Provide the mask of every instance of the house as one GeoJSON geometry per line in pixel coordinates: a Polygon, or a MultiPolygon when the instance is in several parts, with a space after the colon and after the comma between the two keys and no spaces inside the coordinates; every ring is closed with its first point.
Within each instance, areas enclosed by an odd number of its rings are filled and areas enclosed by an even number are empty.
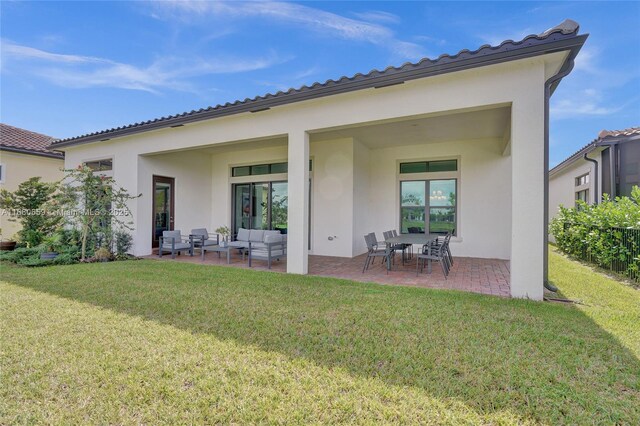
{"type": "MultiPolygon", "coordinates": [[[[0,123],[0,189],[11,191],[17,190],[19,184],[32,177],[40,176],[44,182],[54,182],[63,178],[64,153],[50,149],[50,145],[55,139],[49,136],[41,134],[0,123]]],[[[2,231],[3,238],[10,238],[20,230],[20,225],[16,222],[9,221],[9,215],[1,214],[0,219],[0,227],[2,231]]]]}
{"type": "Polygon", "coordinates": [[[352,257],[366,252],[364,234],[395,228],[402,232],[422,232],[449,229],[455,232],[450,246],[455,255],[510,260],[511,295],[541,300],[546,266],[546,185],[548,149],[548,100],[562,78],[568,74],[588,35],[578,35],[578,24],[569,20],[541,34],[449,55],[311,85],[57,141],[53,147],[65,151],[67,168],[89,162],[112,174],[117,182],[133,194],[143,194],[130,205],[135,225],[134,250],[136,255],[150,255],[160,232],[171,227],[187,233],[193,228],[227,225],[233,228],[280,229],[288,234],[287,273],[307,274],[309,255],[352,257]]]}
{"type": "Polygon", "coordinates": [[[597,138],[550,170],[549,179],[549,219],[553,218],[558,212],[559,206],[572,207],[578,199],[591,204],[599,202],[604,194],[608,194],[612,198],[619,196],[630,196],[633,185],[640,186],[640,127],[633,127],[627,129],[614,131],[602,130],[597,138]]]}

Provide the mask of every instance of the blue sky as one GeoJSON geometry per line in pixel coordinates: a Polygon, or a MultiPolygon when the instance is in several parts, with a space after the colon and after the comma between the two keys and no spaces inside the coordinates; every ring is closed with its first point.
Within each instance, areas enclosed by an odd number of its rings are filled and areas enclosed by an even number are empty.
{"type": "Polygon", "coordinates": [[[580,22],[581,32],[591,34],[570,76],[565,78],[551,100],[551,166],[557,163],[596,137],[601,129],[618,129],[640,125],[640,2],[310,2],[286,3],[266,2],[29,2],[1,1],[1,69],[0,118],[3,123],[62,138],[191,110],[362,72],[449,53],[539,33],[569,18],[580,22]]]}

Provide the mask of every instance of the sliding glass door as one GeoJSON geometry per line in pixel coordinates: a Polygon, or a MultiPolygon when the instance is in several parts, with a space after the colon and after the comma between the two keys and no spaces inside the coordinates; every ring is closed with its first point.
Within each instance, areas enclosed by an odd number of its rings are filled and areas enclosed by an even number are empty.
{"type": "Polygon", "coordinates": [[[239,228],[252,229],[278,229],[283,233],[287,233],[287,194],[288,186],[287,182],[261,182],[257,183],[247,183],[233,185],[233,229],[236,234],[239,228]]]}
{"type": "Polygon", "coordinates": [[[251,208],[251,184],[238,184],[234,186],[233,198],[234,197],[233,203],[234,233],[236,233],[239,228],[249,229],[251,222],[250,218],[251,208]]]}
{"type": "Polygon", "coordinates": [[[281,233],[287,233],[288,197],[288,186],[287,182],[273,182],[271,185],[271,211],[270,215],[271,225],[271,229],[276,229],[281,231],[281,233]]]}

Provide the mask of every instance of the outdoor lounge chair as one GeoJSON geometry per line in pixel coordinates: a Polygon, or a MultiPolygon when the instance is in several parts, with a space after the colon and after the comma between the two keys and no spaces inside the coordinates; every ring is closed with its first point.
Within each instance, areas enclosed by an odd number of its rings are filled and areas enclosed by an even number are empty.
{"type": "Polygon", "coordinates": [[[192,229],[189,238],[192,244],[194,249],[197,248],[213,246],[219,245],[220,239],[218,234],[213,234],[208,232],[206,228],[198,228],[196,229],[192,229]]]}
{"type": "Polygon", "coordinates": [[[159,247],[158,249],[159,257],[162,257],[163,252],[170,252],[173,259],[176,255],[183,251],[187,251],[191,254],[193,254],[191,241],[187,238],[183,237],[180,230],[175,230],[173,231],[163,231],[162,235],[159,239],[159,247]]]}

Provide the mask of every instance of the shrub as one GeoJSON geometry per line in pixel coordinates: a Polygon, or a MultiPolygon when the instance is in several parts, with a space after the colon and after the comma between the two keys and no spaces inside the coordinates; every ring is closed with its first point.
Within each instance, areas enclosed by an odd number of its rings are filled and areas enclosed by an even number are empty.
{"type": "Polygon", "coordinates": [[[117,258],[128,258],[127,253],[131,248],[133,243],[133,239],[131,235],[125,231],[121,230],[116,232],[114,236],[115,242],[115,252],[117,258]]]}
{"type": "Polygon", "coordinates": [[[95,255],[96,260],[99,261],[108,261],[112,259],[112,253],[105,247],[101,247],[100,249],[96,250],[95,255]]]}
{"type": "Polygon", "coordinates": [[[80,255],[79,249],[72,252],[68,252],[59,254],[55,259],[53,259],[52,263],[58,265],[68,265],[78,263],[80,255]]]}
{"type": "Polygon", "coordinates": [[[67,232],[51,235],[48,242],[44,242],[37,247],[33,248],[19,248],[13,251],[0,252],[0,260],[14,263],[19,265],[33,267],[38,266],[42,266],[70,264],[78,263],[80,255],[80,251],[78,246],[70,243],[70,236],[73,233],[67,232]],[[50,251],[54,247],[59,254],[55,259],[47,260],[40,259],[40,254],[44,251],[50,251]],[[55,246],[49,245],[54,244],[55,246]]]}
{"type": "Polygon", "coordinates": [[[17,263],[17,264],[28,267],[36,267],[49,266],[55,263],[54,262],[54,261],[50,259],[40,259],[39,254],[38,256],[28,257],[23,259],[18,262],[17,263]]]}
{"type": "Polygon", "coordinates": [[[560,207],[559,214],[551,221],[550,230],[556,241],[557,246],[567,254],[591,261],[602,267],[611,268],[614,263],[621,263],[626,270],[622,271],[632,277],[637,277],[640,269],[640,260],[637,255],[640,251],[640,243],[639,238],[628,238],[628,234],[636,232],[631,230],[640,230],[640,189],[636,186],[632,189],[631,197],[618,197],[613,201],[605,194],[601,203],[596,205],[589,205],[579,200],[575,208],[560,207]]]}
{"type": "Polygon", "coordinates": [[[39,258],[41,250],[37,248],[18,248],[12,251],[0,252],[0,260],[14,263],[18,263],[24,259],[37,256],[39,258]]]}

